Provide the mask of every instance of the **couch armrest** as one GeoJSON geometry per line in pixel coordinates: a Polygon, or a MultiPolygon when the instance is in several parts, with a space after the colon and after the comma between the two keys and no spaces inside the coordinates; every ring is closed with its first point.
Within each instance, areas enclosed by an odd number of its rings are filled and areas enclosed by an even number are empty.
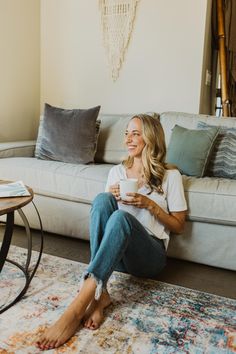
{"type": "Polygon", "coordinates": [[[12,142],[0,143],[0,158],[19,157],[33,157],[36,143],[36,141],[32,140],[30,141],[20,141],[12,142]]]}

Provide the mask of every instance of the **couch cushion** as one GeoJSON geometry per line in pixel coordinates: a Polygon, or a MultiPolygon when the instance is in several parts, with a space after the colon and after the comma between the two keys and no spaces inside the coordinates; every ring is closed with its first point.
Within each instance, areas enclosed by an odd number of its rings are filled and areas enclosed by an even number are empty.
{"type": "Polygon", "coordinates": [[[190,129],[197,129],[198,123],[199,121],[203,121],[207,124],[218,126],[224,126],[229,127],[236,128],[236,118],[222,118],[211,116],[206,115],[194,114],[178,112],[163,112],[160,116],[161,122],[164,129],[166,142],[168,146],[170,140],[171,134],[173,128],[176,124],[184,127],[190,129]]]}
{"type": "Polygon", "coordinates": [[[188,218],[191,220],[195,220],[230,225],[236,225],[236,180],[208,177],[200,178],[183,176],[183,180],[185,193],[189,210],[188,218]]]}
{"type": "MultiPolygon", "coordinates": [[[[12,181],[21,179],[24,183],[33,188],[34,192],[37,194],[68,200],[86,203],[90,203],[97,194],[104,191],[108,173],[113,164],[102,164],[78,165],[52,161],[40,160],[33,158],[6,158],[0,160],[1,179],[13,180],[12,181]]],[[[232,225],[236,225],[236,181],[210,177],[199,178],[183,176],[184,188],[189,210],[188,218],[191,220],[198,220],[222,224],[232,225]]]]}
{"type": "Polygon", "coordinates": [[[219,127],[210,128],[212,129],[202,130],[189,129],[176,125],[175,126],[172,131],[170,142],[167,149],[167,154],[166,159],[168,163],[176,165],[179,169],[182,174],[190,175],[191,176],[202,177],[204,174],[208,164],[210,155],[216,139],[219,127]]]}
{"type": "Polygon", "coordinates": [[[110,115],[102,114],[98,116],[101,121],[100,133],[98,139],[97,147],[97,151],[95,155],[95,162],[101,162],[112,163],[116,164],[121,162],[127,155],[127,151],[124,145],[124,135],[127,125],[129,121],[133,115],[115,114],[110,115]]]}
{"type": "Polygon", "coordinates": [[[94,158],[97,140],[96,127],[96,121],[100,108],[100,106],[88,109],[66,109],[50,106],[49,104],[45,104],[44,117],[43,121],[39,130],[39,135],[38,135],[36,152],[35,156],[40,159],[53,160],[74,163],[89,163],[94,161],[94,158]]]}
{"type": "Polygon", "coordinates": [[[90,164],[86,165],[82,164],[72,164],[54,161],[42,160],[34,158],[6,158],[0,160],[1,179],[13,180],[22,180],[24,183],[32,188],[36,194],[39,194],[67,200],[78,201],[86,203],[90,203],[97,194],[104,191],[108,173],[112,165],[108,164],[90,164]]]}
{"type": "Polygon", "coordinates": [[[18,157],[33,157],[34,155],[35,147],[35,143],[37,143],[33,140],[29,140],[25,141],[20,141],[12,142],[0,143],[0,158],[18,157]]]}

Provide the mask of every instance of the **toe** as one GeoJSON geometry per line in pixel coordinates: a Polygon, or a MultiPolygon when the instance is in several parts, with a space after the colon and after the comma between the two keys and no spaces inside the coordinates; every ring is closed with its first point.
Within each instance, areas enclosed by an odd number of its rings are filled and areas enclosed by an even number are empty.
{"type": "Polygon", "coordinates": [[[91,329],[95,330],[96,329],[100,326],[96,323],[93,323],[91,329]]]}
{"type": "Polygon", "coordinates": [[[45,342],[44,347],[45,350],[49,350],[51,345],[52,344],[50,340],[49,339],[45,342]]]}
{"type": "Polygon", "coordinates": [[[51,340],[49,347],[50,345],[50,349],[51,349],[55,348],[57,343],[59,340],[53,340],[52,342],[51,340]]]}
{"type": "Polygon", "coordinates": [[[87,321],[84,321],[83,325],[85,325],[83,326],[87,328],[88,326],[88,320],[86,320],[87,321]]]}
{"type": "Polygon", "coordinates": [[[54,347],[52,348],[57,348],[62,344],[60,340],[58,340],[54,343],[54,347]]]}
{"type": "Polygon", "coordinates": [[[46,341],[47,340],[43,339],[39,341],[38,346],[39,348],[43,350],[45,346],[46,342],[46,341]]]}
{"type": "Polygon", "coordinates": [[[35,345],[36,343],[37,348],[38,346],[39,348],[42,343],[43,339],[41,337],[37,339],[35,345]]]}
{"type": "Polygon", "coordinates": [[[98,327],[96,323],[97,322],[91,321],[89,328],[93,330],[97,328],[98,327]]]}
{"type": "Polygon", "coordinates": [[[88,328],[92,328],[91,327],[93,323],[92,319],[89,319],[88,322],[88,328]]]}

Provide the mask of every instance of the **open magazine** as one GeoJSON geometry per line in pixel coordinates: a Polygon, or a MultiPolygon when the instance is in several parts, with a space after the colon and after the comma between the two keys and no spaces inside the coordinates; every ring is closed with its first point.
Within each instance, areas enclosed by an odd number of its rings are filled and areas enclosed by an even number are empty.
{"type": "Polygon", "coordinates": [[[26,196],[30,196],[30,194],[26,187],[25,186],[22,181],[15,181],[17,182],[13,182],[2,184],[0,182],[0,198],[7,197],[15,197],[26,196]]]}

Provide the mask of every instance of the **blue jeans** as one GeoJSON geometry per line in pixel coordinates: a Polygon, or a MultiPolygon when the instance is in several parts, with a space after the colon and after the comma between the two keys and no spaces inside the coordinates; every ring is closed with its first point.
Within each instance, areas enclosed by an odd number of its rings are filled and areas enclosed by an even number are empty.
{"type": "Polygon", "coordinates": [[[90,237],[91,259],[84,277],[84,279],[90,276],[94,278],[97,284],[95,299],[99,298],[103,289],[105,288],[108,280],[114,270],[125,272],[138,277],[155,278],[159,272],[163,269],[166,263],[166,253],[163,241],[149,234],[140,222],[132,215],[125,211],[118,209],[117,201],[111,193],[101,193],[95,198],[91,209],[90,232],[90,237]]]}

